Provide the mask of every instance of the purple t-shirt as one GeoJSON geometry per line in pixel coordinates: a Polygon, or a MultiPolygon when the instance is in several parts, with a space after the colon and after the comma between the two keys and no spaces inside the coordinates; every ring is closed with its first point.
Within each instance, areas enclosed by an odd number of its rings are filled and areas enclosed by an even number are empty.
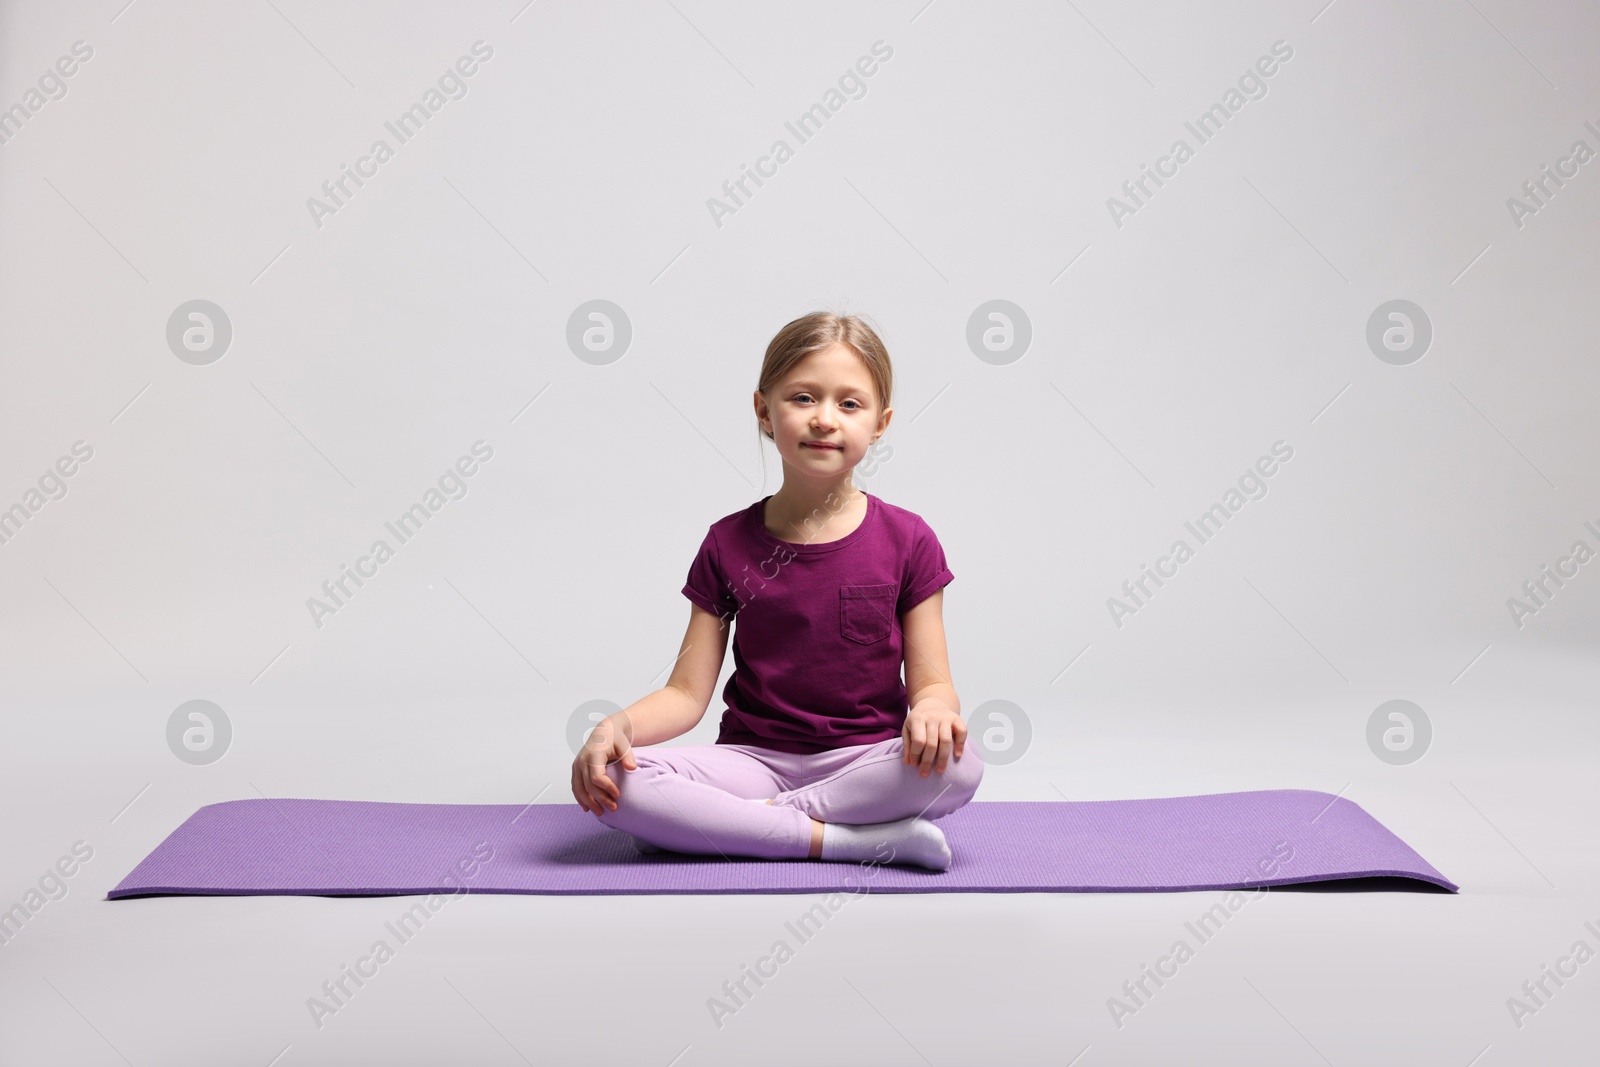
{"type": "Polygon", "coordinates": [[[724,688],[725,709],[717,743],[753,745],[789,753],[809,754],[837,748],[873,744],[901,734],[909,698],[901,675],[903,648],[899,616],[954,579],[936,535],[919,516],[867,493],[867,512],[859,527],[843,538],[825,543],[791,543],[772,536],[763,523],[766,498],[712,523],[693,561],[682,593],[693,603],[725,620],[737,618],[733,639],[735,670],[724,688]]]}

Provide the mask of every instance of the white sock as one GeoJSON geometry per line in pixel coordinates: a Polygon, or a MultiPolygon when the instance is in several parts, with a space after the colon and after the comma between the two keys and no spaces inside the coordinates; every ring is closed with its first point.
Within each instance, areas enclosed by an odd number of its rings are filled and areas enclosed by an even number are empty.
{"type": "Polygon", "coordinates": [[[824,825],[820,859],[858,861],[875,860],[886,863],[909,863],[937,870],[944,870],[951,864],[952,855],[942,830],[930,821],[917,815],[896,821],[861,825],[830,823],[824,825]],[[892,852],[884,848],[885,843],[892,848],[892,852]]]}

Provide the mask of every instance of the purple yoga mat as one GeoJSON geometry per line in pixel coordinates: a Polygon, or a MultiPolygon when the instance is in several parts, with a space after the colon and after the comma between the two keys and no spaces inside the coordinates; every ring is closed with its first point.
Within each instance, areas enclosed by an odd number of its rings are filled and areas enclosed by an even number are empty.
{"type": "Polygon", "coordinates": [[[913,893],[1124,893],[1241,888],[1388,875],[1419,880],[1454,891],[1459,888],[1353,801],[1303,788],[1148,800],[976,801],[938,820],[955,859],[942,873],[916,867],[638,853],[628,835],[603,825],[576,805],[412,805],[361,800],[232,800],[198,809],[107,895],[110,900],[154,894],[356,896],[450,893],[627,894],[654,893],[913,893]]]}
{"type": "Polygon", "coordinates": [[[1457,891],[1457,887],[1356,803],[1323,792],[1289,789],[1150,799],[1056,802],[974,802],[938,820],[955,857],[948,870],[803,860],[756,860],[670,853],[638,854],[627,834],[605,826],[573,803],[524,805],[448,805],[300,799],[247,799],[204,806],[187,819],[107,895],[111,899],[160,894],[237,895],[398,895],[471,892],[545,894],[618,894],[884,892],[1141,892],[1246,888],[1373,876],[1399,876],[1457,891]]]}

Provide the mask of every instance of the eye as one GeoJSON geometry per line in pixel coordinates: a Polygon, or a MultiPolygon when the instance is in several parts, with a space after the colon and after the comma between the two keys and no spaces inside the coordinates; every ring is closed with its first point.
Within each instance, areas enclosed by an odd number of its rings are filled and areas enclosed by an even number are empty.
{"type": "Polygon", "coordinates": [[[861,406],[856,400],[850,399],[845,402],[856,406],[849,409],[850,410],[857,410],[861,406]]]}

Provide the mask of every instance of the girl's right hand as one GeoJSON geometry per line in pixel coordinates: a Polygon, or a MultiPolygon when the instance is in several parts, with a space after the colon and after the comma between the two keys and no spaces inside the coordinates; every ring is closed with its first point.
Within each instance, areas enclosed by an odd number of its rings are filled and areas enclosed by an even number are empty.
{"type": "Polygon", "coordinates": [[[619,809],[620,789],[606,774],[607,766],[619,761],[626,770],[636,770],[637,766],[628,735],[631,731],[625,729],[626,719],[620,714],[607,717],[596,726],[573,763],[572,778],[572,792],[583,810],[597,814],[619,809]]]}

